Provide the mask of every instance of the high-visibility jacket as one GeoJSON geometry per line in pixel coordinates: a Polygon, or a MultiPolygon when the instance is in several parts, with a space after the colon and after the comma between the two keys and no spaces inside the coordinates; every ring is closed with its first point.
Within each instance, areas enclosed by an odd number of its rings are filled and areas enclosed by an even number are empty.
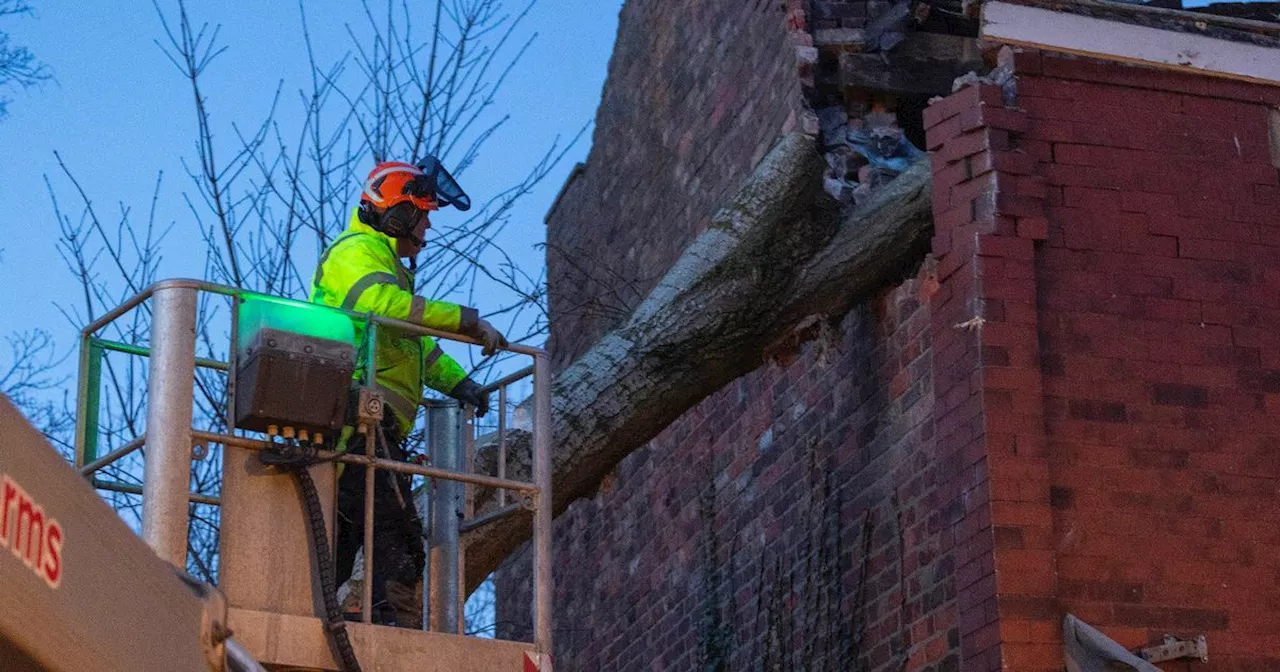
{"type": "MultiPolygon", "coordinates": [[[[413,278],[396,253],[396,240],[360,222],[354,209],[348,228],[324,251],[313,277],[310,298],[312,302],[367,313],[372,313],[444,331],[461,332],[477,322],[479,316],[474,309],[443,301],[430,300],[413,294],[413,278]]],[[[412,427],[423,384],[447,394],[466,376],[466,371],[453,359],[444,353],[434,339],[380,326],[376,331],[375,353],[376,369],[375,381],[405,433],[412,427]]],[[[366,349],[361,346],[355,379],[362,380],[366,349]]],[[[364,323],[356,323],[357,346],[363,342],[364,323]]]]}

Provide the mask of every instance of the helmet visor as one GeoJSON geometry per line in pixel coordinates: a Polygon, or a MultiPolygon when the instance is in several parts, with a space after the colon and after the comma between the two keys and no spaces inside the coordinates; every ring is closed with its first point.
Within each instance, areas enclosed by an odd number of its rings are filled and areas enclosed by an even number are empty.
{"type": "Polygon", "coordinates": [[[428,156],[417,165],[423,172],[422,178],[425,187],[433,193],[441,207],[451,205],[462,211],[467,211],[471,206],[470,198],[463,190],[452,175],[445,169],[437,158],[433,156],[428,156]]]}

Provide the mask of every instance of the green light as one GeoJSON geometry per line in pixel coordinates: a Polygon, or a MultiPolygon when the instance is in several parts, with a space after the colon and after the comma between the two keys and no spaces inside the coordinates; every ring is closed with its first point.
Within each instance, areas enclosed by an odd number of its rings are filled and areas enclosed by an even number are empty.
{"type": "Polygon", "coordinates": [[[332,340],[355,345],[355,329],[350,318],[345,314],[321,305],[258,294],[243,293],[240,300],[238,326],[236,338],[238,352],[247,346],[256,332],[264,328],[271,328],[311,337],[332,340]]]}

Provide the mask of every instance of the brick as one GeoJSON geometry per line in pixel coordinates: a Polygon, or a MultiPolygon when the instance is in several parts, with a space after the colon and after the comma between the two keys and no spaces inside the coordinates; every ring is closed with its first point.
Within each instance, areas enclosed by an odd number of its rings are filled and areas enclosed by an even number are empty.
{"type": "Polygon", "coordinates": [[[1186,237],[1180,237],[1178,247],[1178,256],[1191,259],[1212,259],[1228,261],[1239,257],[1239,248],[1233,243],[1229,241],[1202,239],[1186,237]]]}
{"type": "MultiPolygon", "coordinates": [[[[1152,193],[1130,190],[1124,190],[1121,195],[1121,209],[1127,211],[1176,216],[1179,211],[1174,201],[1163,194],[1152,193]]],[[[1153,218],[1153,222],[1159,220],[1153,218]]]]}
{"type": "Polygon", "coordinates": [[[1032,75],[1039,74],[1041,70],[1041,53],[1037,50],[1031,49],[1015,48],[1013,57],[1014,71],[1020,75],[1032,75]]]}
{"type": "Polygon", "coordinates": [[[984,105],[978,108],[980,114],[975,121],[975,126],[987,126],[994,129],[999,129],[1016,133],[1025,133],[1030,129],[1031,121],[1024,112],[999,106],[984,105]]]}
{"type": "Polygon", "coordinates": [[[975,131],[956,136],[942,143],[936,144],[932,142],[929,144],[938,147],[934,155],[935,160],[951,163],[982,152],[993,149],[997,150],[1002,149],[999,137],[992,131],[985,129],[975,131]]]}
{"type": "Polygon", "coordinates": [[[1060,618],[1055,598],[1027,595],[1000,595],[999,600],[999,606],[1001,617],[1042,621],[1060,618]]]}
{"type": "Polygon", "coordinates": [[[1034,251],[1033,244],[1026,239],[992,235],[988,234],[979,234],[977,238],[978,242],[978,255],[985,257],[997,257],[1028,261],[1033,258],[1034,251]]]}
{"type": "Polygon", "coordinates": [[[1013,178],[1012,176],[1006,180],[1012,184],[1012,190],[1015,195],[1028,197],[1038,199],[1044,199],[1047,194],[1047,186],[1044,178],[1037,176],[1024,176],[1013,178]]]}
{"type": "Polygon", "coordinates": [[[962,126],[962,115],[956,115],[929,128],[926,134],[926,150],[935,151],[948,142],[960,136],[964,130],[962,126]]]}
{"type": "Polygon", "coordinates": [[[1069,101],[1079,100],[1083,92],[1083,87],[1080,83],[1045,77],[1020,77],[1018,84],[1019,101],[1025,97],[1030,97],[1069,101]]]}
{"type": "Polygon", "coordinates": [[[1251,392],[1272,393],[1280,393],[1280,369],[1263,369],[1249,368],[1240,370],[1238,374],[1238,382],[1241,389],[1251,392]]]}
{"type": "Polygon", "coordinates": [[[998,181],[996,175],[988,173],[980,177],[968,180],[953,187],[949,190],[946,207],[953,208],[970,203],[981,195],[997,190],[998,181]]]}
{"type": "MultiPolygon", "coordinates": [[[[1052,164],[1045,166],[1044,173],[1045,179],[1048,184],[1063,186],[1081,186],[1097,188],[1117,188],[1120,174],[1119,170],[1109,166],[1100,167],[1086,165],[1052,164]]],[[[1129,192],[1122,192],[1121,197],[1123,210],[1129,192]]]]}
{"type": "Polygon", "coordinates": [[[1229,98],[1252,103],[1276,103],[1275,91],[1270,90],[1274,87],[1266,87],[1255,84],[1234,81],[1210,79],[1206,82],[1207,86],[1206,95],[1218,98],[1229,98]]]}
{"type": "Polygon", "coordinates": [[[1166,320],[1199,324],[1204,321],[1204,317],[1201,303],[1196,301],[1186,301],[1174,299],[1153,297],[1144,299],[1142,303],[1144,316],[1154,320],[1166,320]]]}
{"type": "Polygon", "coordinates": [[[1064,206],[1083,209],[1094,213],[1119,210],[1119,192],[1112,189],[1100,189],[1072,186],[1065,186],[1064,191],[1064,206]]]}
{"type": "Polygon", "coordinates": [[[1124,404],[1120,403],[1083,399],[1072,399],[1069,403],[1070,416],[1076,419],[1103,422],[1125,422],[1127,418],[1127,412],[1124,404]]]}
{"type": "Polygon", "coordinates": [[[955,118],[959,123],[961,133],[967,133],[984,127],[987,125],[984,118],[984,107],[980,104],[977,106],[971,107],[961,111],[959,115],[955,118]]]}
{"type": "Polygon", "coordinates": [[[1218,631],[1227,629],[1230,622],[1228,613],[1222,610],[1131,605],[1117,605],[1116,610],[1116,619],[1129,625],[1143,626],[1153,629],[1168,628],[1179,629],[1218,631]]]}
{"type": "Polygon", "coordinates": [[[1001,214],[1017,217],[1040,218],[1045,215],[1045,204],[1044,199],[1021,195],[1002,192],[997,195],[997,211],[1001,214]]]}
{"type": "Polygon", "coordinates": [[[945,164],[943,168],[934,172],[933,177],[933,190],[946,190],[964,183],[977,175],[973,169],[972,157],[965,157],[967,159],[950,164],[945,164]]]}
{"type": "Polygon", "coordinates": [[[1078,106],[1072,101],[1038,95],[1044,93],[1033,85],[1029,93],[1023,91],[1020,85],[1017,102],[1019,108],[1025,112],[1029,118],[1039,121],[1044,120],[1071,121],[1076,120],[1078,116],[1078,106]]]}
{"type": "Polygon", "coordinates": [[[1103,165],[1104,159],[1100,158],[1100,153],[1093,146],[1064,143],[1053,144],[1053,161],[1059,164],[1093,166],[1103,165]]]}
{"type": "Polygon", "coordinates": [[[1017,235],[1023,238],[1042,241],[1047,239],[1049,230],[1048,221],[1042,218],[1034,217],[1018,217],[1016,227],[1017,235]]]}
{"type": "Polygon", "coordinates": [[[957,229],[973,221],[973,207],[971,203],[960,203],[954,206],[943,206],[939,204],[949,202],[949,194],[940,196],[935,202],[934,219],[935,229],[940,232],[945,232],[949,235],[952,230],[957,229]]]}
{"type": "Polygon", "coordinates": [[[1032,175],[1035,171],[1037,158],[1031,154],[1020,150],[996,152],[992,156],[993,168],[1003,173],[1018,175],[1032,175]]]}
{"type": "Polygon", "coordinates": [[[1063,659],[1063,650],[1061,644],[1009,642],[1001,645],[1001,651],[1003,662],[1007,669],[1022,670],[1039,670],[1043,671],[1061,669],[1063,659]]]}
{"type": "Polygon", "coordinates": [[[1069,121],[1054,119],[1033,119],[1027,134],[1030,138],[1051,143],[1079,143],[1080,139],[1076,129],[1077,125],[1069,121]]]}
{"type": "Polygon", "coordinates": [[[999,87],[987,85],[966,87],[928,106],[924,112],[924,123],[926,130],[958,114],[967,109],[976,107],[983,103],[990,105],[1002,105],[1002,94],[999,87]]]}

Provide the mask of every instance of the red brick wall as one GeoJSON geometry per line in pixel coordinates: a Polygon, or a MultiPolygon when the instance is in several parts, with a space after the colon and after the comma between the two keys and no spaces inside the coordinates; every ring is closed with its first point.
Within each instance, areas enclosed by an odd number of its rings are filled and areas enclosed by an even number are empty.
{"type": "Polygon", "coordinates": [[[570,182],[548,216],[548,273],[552,322],[550,346],[555,369],[562,369],[631,311],[706,224],[727,195],[766,153],[780,133],[795,129],[802,106],[796,49],[802,43],[789,36],[784,3],[774,0],[730,2],[680,2],[676,0],[630,0],[622,8],[616,42],[584,172],[570,182]]]}
{"type": "MultiPolygon", "coordinates": [[[[1280,258],[1280,183],[1268,154],[1267,108],[1280,102],[1277,89],[1083,60],[1026,54],[1019,55],[1016,109],[1005,109],[996,88],[970,88],[931,108],[926,118],[935,164],[935,245],[942,288],[935,303],[934,351],[940,351],[944,323],[971,315],[986,319],[959,342],[961,369],[972,375],[968,394],[956,407],[972,405],[983,420],[979,429],[948,438],[946,408],[938,408],[939,444],[969,442],[987,475],[995,552],[990,571],[998,595],[994,609],[971,610],[962,584],[959,604],[968,665],[969,643],[988,646],[988,668],[998,656],[1010,670],[1061,669],[1060,618],[1070,611],[1132,648],[1157,642],[1162,635],[1208,635],[1211,664],[1197,669],[1256,670],[1280,668],[1280,451],[1275,393],[1280,391],[1280,275],[1275,270],[1280,258]]],[[[938,369],[934,385],[943,386],[947,371],[938,369]]]]}
{"type": "MultiPolygon", "coordinates": [[[[901,670],[1061,670],[1061,617],[1073,612],[1132,648],[1166,635],[1208,634],[1212,670],[1260,670],[1280,667],[1280,494],[1280,424],[1268,421],[1280,408],[1280,249],[1280,183],[1268,157],[1267,108],[1280,103],[1276,89],[1032,53],[1018,55],[1016,99],[993,87],[968,88],[930,107],[925,118],[934,165],[934,257],[915,278],[854,311],[788,366],[765,366],[709,398],[620,465],[593,500],[576,502],[556,523],[556,653],[560,669],[666,670],[779,668],[901,670]]],[[[582,352],[651,287],[780,132],[797,124],[799,83],[811,81],[784,34],[816,16],[774,3],[682,5],[655,0],[627,3],[587,171],[571,184],[549,218],[553,356],[560,367],[582,352]]],[[[527,638],[528,555],[520,554],[499,575],[499,634],[527,638]]]]}

